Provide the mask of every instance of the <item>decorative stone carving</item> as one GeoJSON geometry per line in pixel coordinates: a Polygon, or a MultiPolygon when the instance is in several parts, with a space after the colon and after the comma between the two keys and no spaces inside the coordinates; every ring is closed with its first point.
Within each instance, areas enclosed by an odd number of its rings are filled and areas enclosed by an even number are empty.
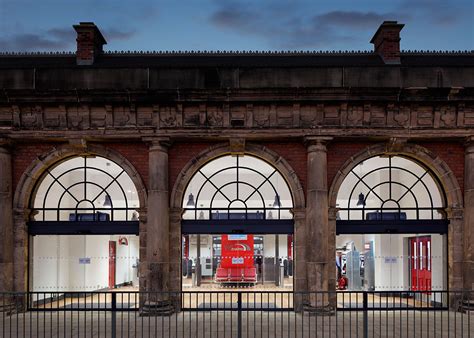
{"type": "Polygon", "coordinates": [[[324,114],[323,121],[324,125],[330,125],[332,126],[341,124],[341,107],[338,105],[325,105],[324,108],[324,114]]]}
{"type": "Polygon", "coordinates": [[[137,125],[140,126],[153,126],[153,109],[149,107],[141,107],[137,109],[137,125]]]}
{"type": "Polygon", "coordinates": [[[199,126],[200,117],[200,113],[198,107],[194,106],[184,106],[183,113],[183,124],[185,127],[188,126],[199,126]]]}
{"type": "Polygon", "coordinates": [[[105,128],[107,125],[107,113],[105,107],[94,107],[91,109],[90,122],[91,128],[105,128]]]}
{"type": "Polygon", "coordinates": [[[347,124],[350,125],[358,125],[362,124],[362,122],[364,115],[364,110],[362,106],[352,105],[348,107],[347,116],[347,124]]]}
{"type": "Polygon", "coordinates": [[[410,107],[408,106],[401,106],[397,107],[397,106],[393,104],[389,104],[387,108],[387,110],[393,114],[393,119],[396,123],[398,126],[402,126],[403,127],[407,125],[410,119],[410,107]]]}
{"type": "Polygon", "coordinates": [[[316,127],[318,123],[317,116],[317,112],[315,107],[311,105],[302,105],[300,108],[300,126],[304,128],[314,128],[316,127]]]}
{"type": "Polygon", "coordinates": [[[417,126],[422,127],[429,127],[433,126],[434,120],[433,107],[431,106],[419,106],[416,112],[417,120],[417,126]]]}
{"type": "Polygon", "coordinates": [[[389,103],[384,105],[380,103],[349,103],[343,102],[338,104],[308,103],[277,104],[227,103],[207,105],[208,104],[189,104],[138,106],[133,102],[127,105],[114,105],[96,106],[87,104],[46,106],[34,105],[16,105],[0,107],[0,128],[6,129],[10,128],[28,130],[79,130],[118,129],[157,128],[198,128],[203,129],[216,127],[221,128],[273,128],[277,129],[288,128],[318,128],[329,127],[342,128],[351,127],[354,132],[363,127],[394,128],[426,129],[469,128],[474,126],[474,112],[472,103],[445,104],[409,103],[389,103]]]}
{"type": "Polygon", "coordinates": [[[12,111],[10,107],[0,107],[0,128],[8,128],[12,127],[13,123],[12,111]]]}
{"type": "Polygon", "coordinates": [[[39,106],[34,106],[32,107],[28,107],[20,108],[20,115],[21,125],[22,129],[41,129],[43,126],[43,112],[41,107],[39,106]]]}
{"type": "Polygon", "coordinates": [[[293,127],[293,113],[294,107],[285,105],[281,106],[277,106],[276,109],[276,115],[277,125],[280,127],[288,128],[293,127]]]}
{"type": "Polygon", "coordinates": [[[454,127],[456,123],[456,114],[455,107],[451,106],[442,106],[440,109],[440,114],[441,126],[446,127],[454,127]]]}
{"type": "Polygon", "coordinates": [[[159,111],[159,115],[160,127],[164,127],[166,128],[171,127],[175,127],[176,125],[176,111],[174,107],[167,106],[167,107],[160,106],[159,111]]]}
{"type": "Polygon", "coordinates": [[[64,129],[66,125],[66,110],[65,106],[61,106],[57,107],[45,107],[44,112],[44,126],[45,128],[56,129],[64,129]]]}
{"type": "Polygon", "coordinates": [[[258,105],[260,106],[254,106],[253,117],[254,115],[254,125],[261,128],[264,127],[268,127],[270,124],[270,107],[266,106],[258,105]]]}
{"type": "Polygon", "coordinates": [[[219,110],[219,107],[215,106],[208,106],[207,109],[207,125],[211,126],[212,127],[222,127],[223,125],[223,114],[221,110],[219,110]]]}
{"type": "Polygon", "coordinates": [[[79,111],[78,107],[72,106],[74,107],[68,107],[67,111],[68,129],[72,129],[75,130],[80,129],[84,129],[84,118],[80,111],[79,111]]]}

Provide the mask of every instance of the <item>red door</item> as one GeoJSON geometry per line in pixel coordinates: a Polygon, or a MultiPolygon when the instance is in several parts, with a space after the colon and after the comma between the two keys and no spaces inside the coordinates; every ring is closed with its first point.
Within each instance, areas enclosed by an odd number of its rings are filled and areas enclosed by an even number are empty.
{"type": "Polygon", "coordinates": [[[431,250],[431,237],[429,236],[410,238],[411,266],[411,289],[414,291],[427,291],[431,290],[432,269],[431,250]]]}
{"type": "Polygon", "coordinates": [[[109,241],[109,288],[111,289],[115,287],[115,283],[116,265],[116,242],[114,241],[109,241]]]}

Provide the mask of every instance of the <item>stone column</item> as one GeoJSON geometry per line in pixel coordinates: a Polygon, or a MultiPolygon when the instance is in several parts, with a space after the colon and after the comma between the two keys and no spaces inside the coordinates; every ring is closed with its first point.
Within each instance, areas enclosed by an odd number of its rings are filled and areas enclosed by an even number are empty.
{"type": "Polygon", "coordinates": [[[151,292],[147,301],[144,306],[143,311],[161,314],[165,313],[167,314],[173,310],[168,295],[164,293],[169,291],[169,273],[170,269],[169,240],[169,213],[168,172],[168,153],[169,139],[157,139],[151,139],[149,150],[149,178],[146,233],[146,276],[145,287],[147,292],[151,292]]]}
{"type": "Polygon", "coordinates": [[[308,289],[307,283],[306,262],[306,234],[305,230],[306,226],[306,210],[302,208],[292,210],[294,222],[293,253],[293,279],[295,295],[294,296],[294,305],[295,311],[301,312],[304,303],[307,302],[302,298],[305,298],[301,292],[306,292],[308,289]]]}
{"type": "Polygon", "coordinates": [[[465,155],[465,167],[464,190],[464,227],[463,231],[464,247],[464,267],[463,265],[464,279],[463,288],[466,290],[474,291],[474,211],[474,136],[471,136],[466,144],[465,155]]]}
{"type": "MultiPolygon", "coordinates": [[[[333,265],[333,255],[329,254],[330,245],[328,216],[327,159],[326,144],[329,138],[314,137],[306,138],[307,148],[307,184],[306,219],[306,256],[307,278],[308,291],[312,292],[323,291],[334,291],[329,289],[329,279],[335,277],[329,275],[330,265],[333,265]]],[[[319,294],[311,294],[309,307],[321,310],[329,305],[327,295],[319,294]]]]}
{"type": "MultiPolygon", "coordinates": [[[[0,292],[9,292],[14,291],[14,262],[13,257],[14,247],[12,203],[12,162],[11,153],[8,140],[0,140],[0,292]]],[[[11,311],[15,306],[13,298],[5,295],[0,295],[0,313],[3,311],[11,311]]]]}
{"type": "Polygon", "coordinates": [[[169,291],[172,292],[171,297],[175,311],[179,311],[181,307],[181,298],[180,296],[182,279],[182,267],[181,263],[182,255],[181,248],[182,250],[181,223],[183,208],[172,208],[170,211],[170,223],[169,228],[170,233],[169,237],[170,247],[170,259],[169,282],[169,291]]]}
{"type": "Polygon", "coordinates": [[[12,193],[12,159],[8,141],[6,140],[0,140],[0,291],[14,291],[13,278],[13,250],[14,238],[13,234],[12,193]]]}

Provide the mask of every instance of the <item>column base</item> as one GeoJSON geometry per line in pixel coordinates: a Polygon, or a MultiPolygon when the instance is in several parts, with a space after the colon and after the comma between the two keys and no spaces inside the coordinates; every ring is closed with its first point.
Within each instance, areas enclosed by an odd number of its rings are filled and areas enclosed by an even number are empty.
{"type": "Polygon", "coordinates": [[[140,315],[143,316],[170,316],[175,313],[175,309],[172,304],[171,301],[167,300],[162,300],[164,301],[148,301],[143,304],[140,310],[140,315]]]}
{"type": "Polygon", "coordinates": [[[311,316],[334,316],[336,313],[336,308],[333,306],[328,304],[328,305],[315,306],[310,304],[304,304],[303,307],[303,311],[308,313],[311,316]]]}

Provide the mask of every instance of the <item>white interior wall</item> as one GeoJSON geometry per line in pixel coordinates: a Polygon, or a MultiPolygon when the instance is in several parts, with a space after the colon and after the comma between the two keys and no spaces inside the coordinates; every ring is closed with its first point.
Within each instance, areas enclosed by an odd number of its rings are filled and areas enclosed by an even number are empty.
{"type": "MultiPolygon", "coordinates": [[[[90,291],[108,288],[109,260],[108,249],[110,240],[118,241],[119,235],[110,236],[106,235],[96,236],[92,235],[70,236],[33,236],[33,262],[32,291],[90,291]],[[90,264],[80,264],[79,258],[90,258],[90,264]]],[[[138,236],[125,236],[128,240],[128,245],[117,245],[116,272],[116,284],[128,283],[133,281],[136,270],[132,267],[139,256],[139,241],[138,236]]]]}

